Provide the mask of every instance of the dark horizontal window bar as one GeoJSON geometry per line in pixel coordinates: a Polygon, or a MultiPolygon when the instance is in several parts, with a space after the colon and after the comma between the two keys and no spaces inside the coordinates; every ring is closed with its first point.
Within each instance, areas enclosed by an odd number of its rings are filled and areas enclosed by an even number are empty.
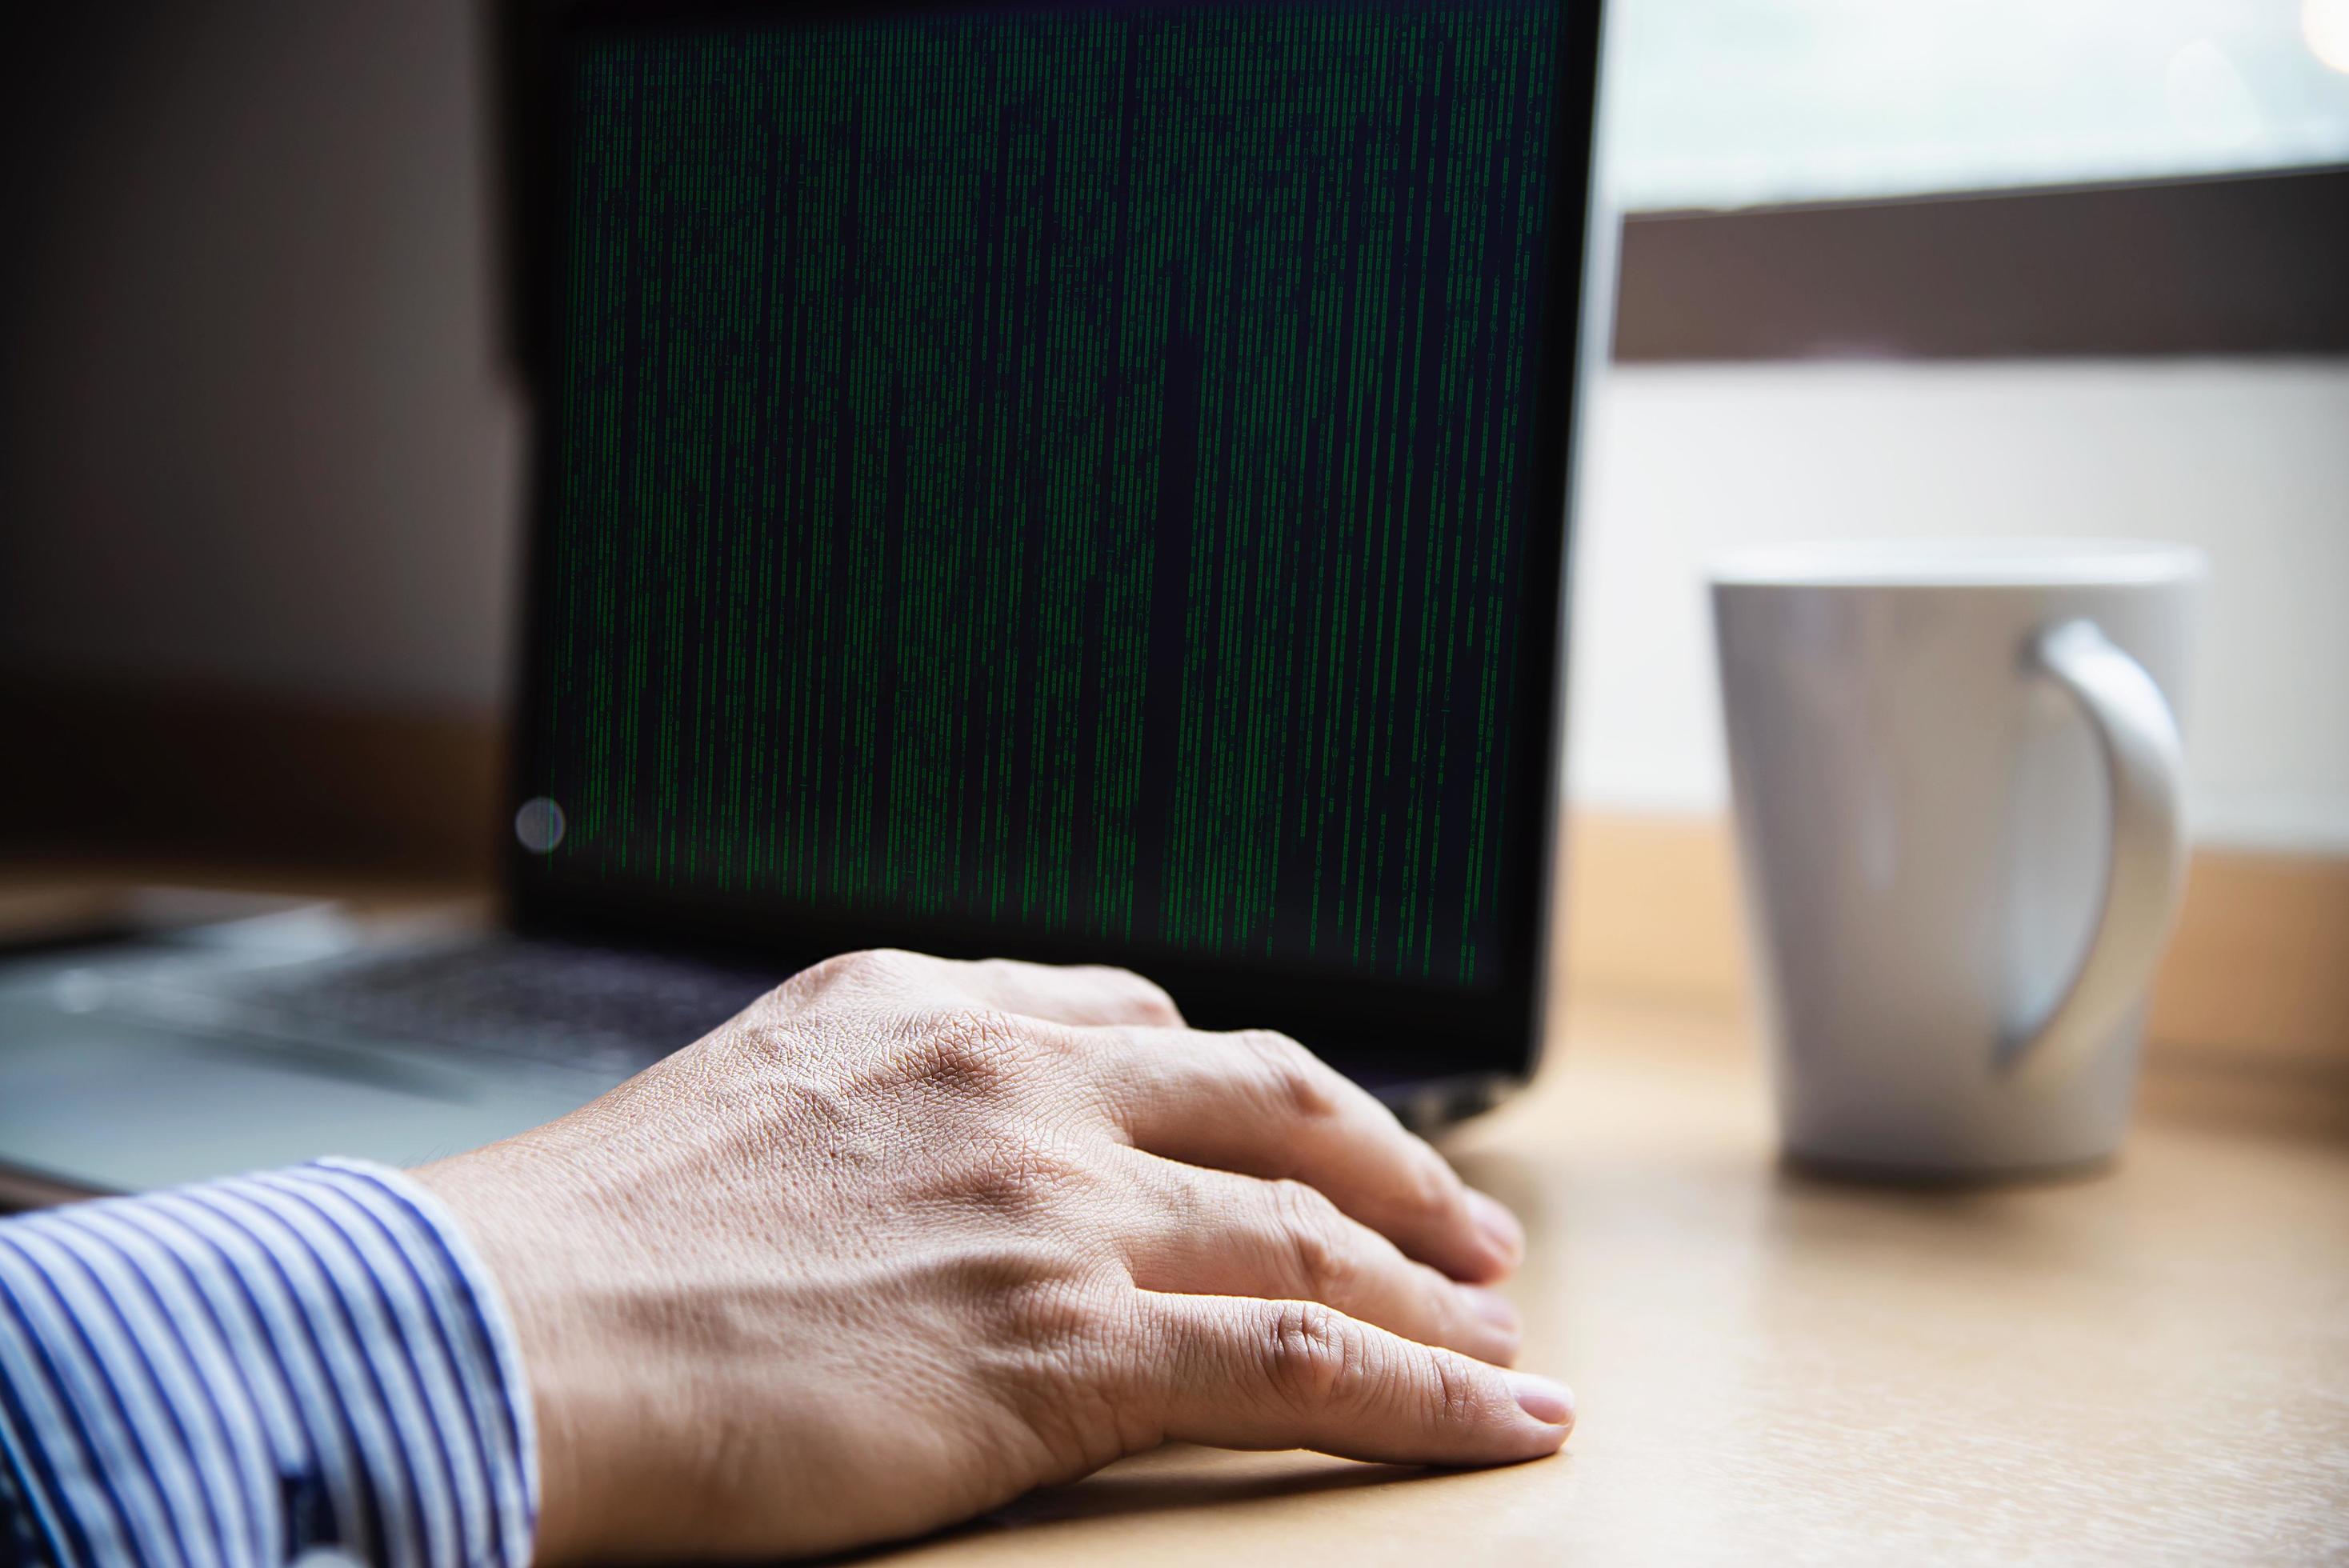
{"type": "Polygon", "coordinates": [[[1809,358],[2349,354],[2349,166],[2230,177],[1717,211],[1635,212],[1623,221],[1614,349],[1617,361],[1726,361],[1809,358]]]}

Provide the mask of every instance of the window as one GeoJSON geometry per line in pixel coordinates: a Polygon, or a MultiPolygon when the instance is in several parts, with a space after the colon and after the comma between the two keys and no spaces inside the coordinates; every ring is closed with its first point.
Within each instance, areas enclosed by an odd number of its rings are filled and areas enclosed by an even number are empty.
{"type": "Polygon", "coordinates": [[[1601,181],[1624,212],[1615,355],[1631,360],[2349,353],[2349,0],[1612,0],[1601,181]]]}
{"type": "Polygon", "coordinates": [[[1609,12],[1608,174],[1625,210],[1691,209],[1908,196],[1928,192],[2158,179],[2349,162],[2349,0],[1619,0],[1609,12]]]}

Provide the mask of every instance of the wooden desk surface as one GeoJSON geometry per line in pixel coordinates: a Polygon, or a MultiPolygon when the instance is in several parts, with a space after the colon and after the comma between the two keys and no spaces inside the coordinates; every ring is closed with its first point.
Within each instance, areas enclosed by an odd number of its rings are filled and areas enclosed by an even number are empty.
{"type": "Polygon", "coordinates": [[[1857,1189],[1780,1172],[1775,1165],[1761,1064],[1745,1026],[1717,1009],[1592,1001],[1568,1006],[1560,1056],[1530,1095],[1459,1135],[1451,1151],[1473,1178],[1518,1206],[1533,1236],[1529,1265],[1512,1292],[1529,1319],[1526,1365],[1565,1377],[1578,1392],[1580,1424],[1561,1458],[1499,1471],[1430,1473],[1299,1454],[1236,1455],[1178,1448],[1138,1459],[880,1560],[924,1563],[1563,1562],[2298,1560],[2349,1556],[2349,1109],[2333,1084],[2203,1082],[2184,1070],[2150,1081],[2132,1141],[2109,1172],[2055,1183],[1970,1191],[1857,1189]]]}
{"type": "MultiPolygon", "coordinates": [[[[2095,1560],[2284,1561],[2349,1558],[2349,1076],[2337,1058],[2166,1047],[2154,1055],[2132,1140],[2110,1171],[2056,1183],[1956,1192],[1840,1186],[1781,1172],[1775,1164],[1762,1063],[1748,1025],[1717,999],[1638,1001],[1571,981],[1552,1060],[1532,1092],[1457,1135],[1450,1150],[1471,1177],[1516,1205],[1531,1231],[1530,1262],[1512,1290],[1529,1322],[1526,1363],[1575,1385],[1581,1421],[1564,1456],[1501,1471],[1435,1473],[1291,1454],[1238,1455],[1175,1448],[1124,1462],[1081,1484],[1032,1497],[974,1525],[870,1560],[914,1563],[1603,1563],[2095,1560]]],[[[54,926],[59,889],[87,901],[101,878],[0,875],[0,911],[54,926]]],[[[403,912],[449,890],[353,887],[361,907],[403,912]]],[[[233,878],[191,867],[185,880],[326,892],[330,879],[233,878]]]]}

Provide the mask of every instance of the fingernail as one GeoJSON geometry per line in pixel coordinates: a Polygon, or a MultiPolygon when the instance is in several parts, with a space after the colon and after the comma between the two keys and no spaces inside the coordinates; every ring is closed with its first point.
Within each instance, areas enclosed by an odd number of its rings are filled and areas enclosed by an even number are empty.
{"type": "Polygon", "coordinates": [[[1564,1384],[1537,1375],[1514,1371],[1504,1374],[1518,1404],[1529,1416],[1547,1424],[1572,1428],[1575,1417],[1575,1400],[1571,1390],[1564,1384]]]}
{"type": "Polygon", "coordinates": [[[1521,1315],[1512,1303],[1498,1291],[1484,1286],[1462,1286],[1463,1290],[1479,1318],[1491,1326],[1514,1337],[1522,1335],[1523,1322],[1521,1315]]]}
{"type": "Polygon", "coordinates": [[[1468,1207],[1478,1226],[1491,1243],[1513,1265],[1523,1259],[1526,1233],[1513,1212],[1497,1200],[1479,1191],[1471,1188],[1467,1192],[1468,1207]]]}

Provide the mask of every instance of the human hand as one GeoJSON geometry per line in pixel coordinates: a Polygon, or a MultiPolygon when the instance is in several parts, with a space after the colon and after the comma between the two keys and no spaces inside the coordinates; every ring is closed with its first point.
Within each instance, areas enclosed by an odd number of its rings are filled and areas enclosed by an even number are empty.
{"type": "Polygon", "coordinates": [[[1189,1031],[1164,991],[1126,971],[863,953],[806,970],[719,1029],[560,1121],[415,1173],[450,1203],[489,1265],[512,1316],[540,1417],[542,1558],[806,1553],[920,1533],[1171,1439],[1245,1449],[1306,1447],[1371,1460],[1482,1465],[1550,1454],[1572,1426],[1571,1398],[1560,1385],[1501,1369],[1517,1348],[1517,1318],[1490,1285],[1515,1266],[1523,1240],[1515,1222],[1361,1090],[1283,1037],[1189,1031]]]}

